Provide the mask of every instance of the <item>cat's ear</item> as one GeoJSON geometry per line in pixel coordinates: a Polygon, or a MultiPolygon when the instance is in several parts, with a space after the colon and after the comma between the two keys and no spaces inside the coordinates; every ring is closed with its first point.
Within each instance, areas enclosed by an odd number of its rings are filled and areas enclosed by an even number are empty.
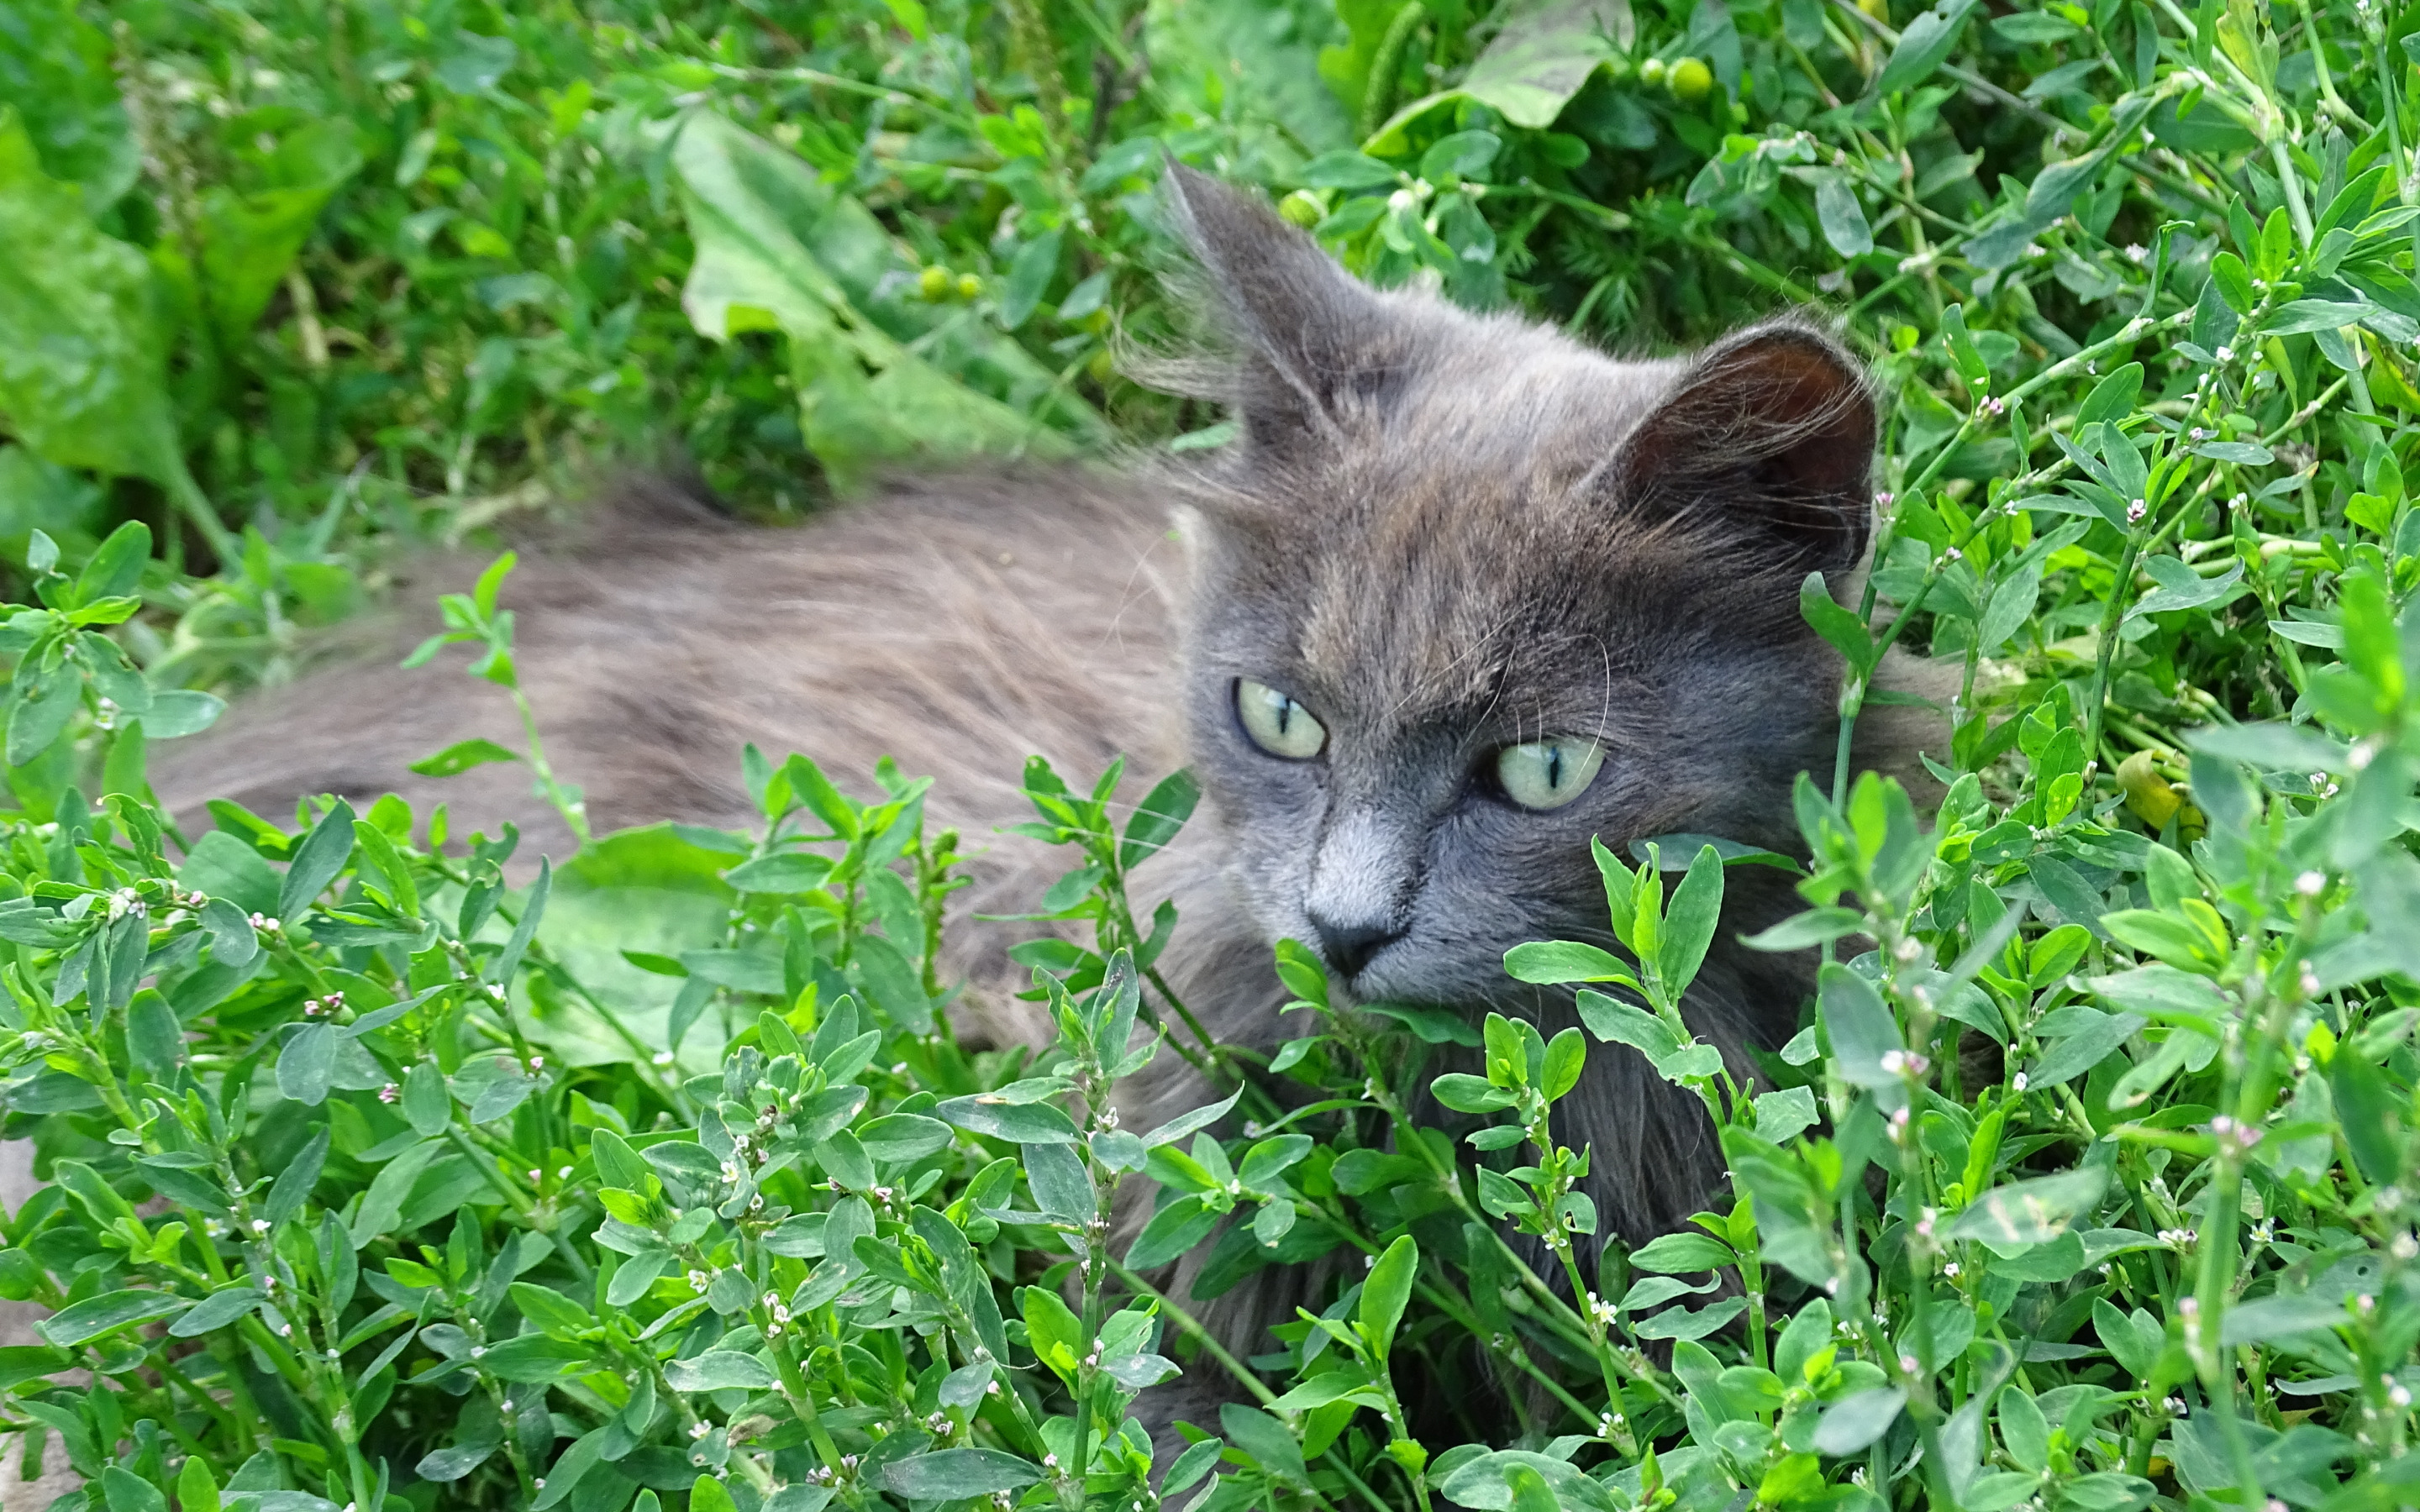
{"type": "Polygon", "coordinates": [[[1854,567],[1865,552],[1871,523],[1869,475],[1879,425],[1873,395],[1861,366],[1827,336],[1805,325],[1782,322],[1741,332],[1699,354],[1622,444],[1612,468],[1616,490],[1623,507],[1650,517],[1681,518],[1693,530],[1713,530],[1754,554],[1807,571],[1854,567]]]}
{"type": "Polygon", "coordinates": [[[1164,177],[1164,196],[1172,221],[1208,283],[1218,322],[1245,363],[1231,393],[1218,394],[1240,410],[1249,440],[1263,446],[1338,434],[1344,408],[1370,390],[1372,376],[1386,366],[1381,351],[1389,314],[1373,293],[1344,271],[1306,232],[1288,224],[1259,199],[1171,161],[1164,177]]]}

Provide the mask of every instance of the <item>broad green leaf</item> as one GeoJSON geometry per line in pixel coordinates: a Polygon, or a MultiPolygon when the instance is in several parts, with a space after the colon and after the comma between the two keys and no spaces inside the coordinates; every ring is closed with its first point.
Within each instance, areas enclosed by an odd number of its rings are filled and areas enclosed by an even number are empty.
{"type": "Polygon", "coordinates": [[[1917,16],[1903,30],[1886,63],[1875,79],[1870,93],[1877,97],[1914,87],[1929,79],[1955,48],[1967,20],[1978,0],[1941,0],[1935,8],[1917,16]]]}
{"type": "Polygon", "coordinates": [[[1843,173],[1825,174],[1817,179],[1816,201],[1819,223],[1828,244],[1843,257],[1859,257],[1872,251],[1874,244],[1871,231],[1850,177],[1843,173]]]}
{"type": "Polygon", "coordinates": [[[1995,1187],[1960,1214],[1942,1233],[1946,1240],[1974,1239],[1994,1247],[2024,1245],[2052,1240],[2066,1232],[2072,1220],[2090,1210],[2106,1184],[2106,1172],[2095,1166],[1995,1187]]]}
{"type": "Polygon", "coordinates": [[[1581,942],[1530,942],[1512,948],[1505,956],[1506,972],[1520,981],[1546,984],[1592,981],[1609,981],[1637,988],[1637,980],[1629,966],[1608,951],[1581,942]]]}
{"type": "Polygon", "coordinates": [[[880,1473],[885,1487],[893,1493],[915,1502],[934,1503],[963,1500],[1018,1490],[1044,1478],[1041,1468],[1004,1451],[984,1448],[949,1448],[913,1456],[888,1463],[880,1473]]]}
{"type": "Polygon", "coordinates": [[[1498,111],[1514,125],[1537,130],[1550,126],[1598,69],[1630,44],[1636,29],[1629,0],[1541,0],[1509,8],[1501,25],[1464,78],[1460,92],[1498,111]]]}
{"type": "Polygon", "coordinates": [[[46,175],[23,121],[12,108],[0,107],[0,263],[13,271],[0,285],[0,407],[16,440],[53,463],[189,486],[166,382],[168,323],[155,302],[153,269],[139,250],[97,229],[89,219],[83,192],[46,175]]]}
{"type": "Polygon", "coordinates": [[[178,1318],[168,1328],[169,1335],[176,1337],[192,1337],[229,1326],[255,1310],[265,1298],[265,1294],[250,1286],[233,1286],[215,1291],[178,1318]]]}
{"type": "Polygon", "coordinates": [[[686,1392],[701,1392],[734,1388],[768,1391],[779,1381],[772,1368],[752,1355],[725,1350],[709,1350],[696,1356],[670,1363],[665,1368],[665,1378],[675,1389],[686,1392]]]}
{"type": "Polygon", "coordinates": [[[1899,1387],[1875,1387],[1854,1393],[1824,1407],[1812,1438],[1813,1446],[1823,1454],[1847,1457],[1862,1451],[1886,1432],[1905,1406],[1906,1393],[1899,1387]]]}
{"type": "Polygon", "coordinates": [[[191,1304],[191,1300],[157,1290],[132,1288],[115,1290],[72,1304],[34,1326],[53,1346],[70,1349],[132,1326],[183,1313],[191,1304]]]}

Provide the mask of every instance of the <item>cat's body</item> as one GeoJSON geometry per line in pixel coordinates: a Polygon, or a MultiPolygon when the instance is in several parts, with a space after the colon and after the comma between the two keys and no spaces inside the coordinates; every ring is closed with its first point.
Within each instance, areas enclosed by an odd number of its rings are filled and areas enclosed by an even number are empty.
{"type": "MultiPolygon", "coordinates": [[[[1190,764],[1206,794],[1201,816],[1137,886],[1176,895],[1184,918],[1165,970],[1220,1039],[1264,1047],[1288,1037],[1268,949],[1281,936],[1319,945],[1348,995],[1530,1016],[1549,1037],[1574,1018],[1567,994],[1512,982],[1503,951],[1533,938],[1610,939],[1589,846],[1686,830],[1792,849],[1789,784],[1801,769],[1830,770],[1841,667],[1798,617],[1799,579],[1820,570],[1845,594],[1866,552],[1874,410],[1856,368],[1806,327],[1764,327],[1688,362],[1616,363],[1526,322],[1363,289],[1262,208],[1176,169],[1170,195],[1237,342],[1234,361],[1162,372],[1239,413],[1244,439],[1201,465],[923,486],[792,532],[754,532],[679,511],[629,512],[590,544],[533,562],[511,580],[525,681],[558,770],[584,787],[599,827],[664,817],[740,826],[752,814],[735,757],[740,743],[808,752],[844,780],[886,754],[937,779],[930,812],[981,844],[953,950],[980,1035],[1038,1039],[1003,949],[1022,926],[971,923],[972,915],[1026,910],[1066,860],[994,828],[1032,816],[1016,789],[1023,756],[1036,750],[1079,779],[1121,751],[1148,775],[1190,764]],[[1494,774],[1509,747],[1602,753],[1567,803],[1526,808],[1494,774]],[[1319,737],[1316,751],[1280,756],[1238,714],[1257,687],[1319,737]]],[[[314,791],[450,801],[459,828],[509,816],[558,855],[568,840],[512,765],[441,782],[408,777],[403,764],[456,740],[511,730],[503,695],[446,670],[366,677],[355,668],[264,699],[168,756],[158,783],[173,805],[225,795],[271,812],[314,791]]],[[[1608,1230],[1637,1242],[1682,1222],[1721,1176],[1704,1115],[1624,1048],[1598,1045],[1564,1113],[1566,1141],[1594,1149],[1590,1189],[1608,1230]]],[[[1810,964],[1745,950],[1734,939],[1797,906],[1780,872],[1734,869],[1723,928],[1688,1005],[1691,1021],[1743,1065],[1745,1045],[1776,1045],[1795,1028],[1810,964]]],[[[1233,1353],[1260,1353],[1300,1296],[1301,1279],[1265,1272],[1209,1310],[1233,1353]]],[[[1900,714],[1866,722],[1862,761],[1904,772],[1920,730],[1900,714]]],[[[1210,1099],[1168,1056],[1142,1087],[1141,1120],[1210,1099]]]]}

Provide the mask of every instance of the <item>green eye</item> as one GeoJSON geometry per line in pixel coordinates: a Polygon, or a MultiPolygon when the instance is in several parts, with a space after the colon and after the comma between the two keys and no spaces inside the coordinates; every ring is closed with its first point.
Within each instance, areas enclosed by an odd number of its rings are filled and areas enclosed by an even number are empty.
{"type": "Polygon", "coordinates": [[[1572,802],[1586,790],[1601,767],[1604,750],[1593,743],[1569,738],[1507,747],[1497,758],[1497,773],[1505,795],[1519,806],[1535,810],[1554,810],[1572,802]]]}
{"type": "Polygon", "coordinates": [[[1268,754],[1290,760],[1308,760],[1320,754],[1326,741],[1326,729],[1291,696],[1251,679],[1239,679],[1235,694],[1238,719],[1251,741],[1268,754]]]}

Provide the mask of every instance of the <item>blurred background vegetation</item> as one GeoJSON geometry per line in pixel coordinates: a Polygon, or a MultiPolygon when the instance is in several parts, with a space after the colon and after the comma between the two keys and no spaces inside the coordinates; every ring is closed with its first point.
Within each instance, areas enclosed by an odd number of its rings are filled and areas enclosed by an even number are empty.
{"type": "MultiPolygon", "coordinates": [[[[2341,100],[2335,80],[2394,54],[2409,21],[2349,15],[2332,56],[2282,8],[2275,16],[2260,87],[2203,98],[2226,5],[2130,0],[2011,8],[1860,0],[857,0],[665,5],[0,0],[0,544],[20,577],[32,527],[59,539],[71,567],[118,520],[147,520],[163,547],[126,642],[158,680],[226,688],[290,675],[309,630],[373,595],[393,548],[474,535],[631,463],[691,468],[747,514],[796,517],[908,454],[1096,452],[1115,441],[1215,445],[1218,418],[1125,381],[1114,353],[1182,339],[1151,185],[1169,156],[1263,188],[1357,270],[1384,285],[1424,280],[1470,306],[1515,305],[1614,347],[1665,351],[1790,304],[1833,311],[1898,396],[1891,449],[1904,468],[1957,437],[1941,474],[1955,496],[2021,471],[2018,437],[1960,427],[1990,381],[2005,389],[2144,311],[2155,273],[2189,306],[2215,253],[2296,194],[2326,203],[2390,144],[2341,100]],[[1956,303],[1992,377],[1970,381],[1936,335],[1956,303]],[[2267,100],[2297,116],[2282,134],[2262,128],[2267,100]]],[[[2366,486],[2359,454],[2315,478],[2292,452],[2262,527],[2311,525],[2366,486]]],[[[2292,334],[2265,432],[2332,380],[2330,332],[2292,334]]],[[[2040,627],[2049,645],[2097,617],[2101,594],[2078,590],[2040,627]]],[[[2178,410],[2195,363],[2171,352],[2141,398],[2178,410]]],[[[2366,412],[2412,394],[2393,357],[2372,366],[2366,412]]],[[[2373,306],[2409,326],[2420,311],[2399,273],[2373,306]]]]}

